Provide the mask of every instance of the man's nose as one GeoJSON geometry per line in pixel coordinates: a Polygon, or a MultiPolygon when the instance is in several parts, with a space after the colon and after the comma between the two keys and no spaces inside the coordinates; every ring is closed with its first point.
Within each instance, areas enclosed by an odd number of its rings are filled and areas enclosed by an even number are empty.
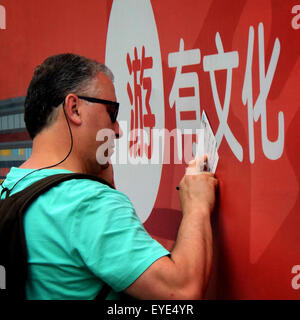
{"type": "Polygon", "coordinates": [[[118,121],[116,121],[115,124],[114,128],[115,134],[115,138],[118,139],[122,137],[123,136],[123,132],[120,126],[118,121]]]}

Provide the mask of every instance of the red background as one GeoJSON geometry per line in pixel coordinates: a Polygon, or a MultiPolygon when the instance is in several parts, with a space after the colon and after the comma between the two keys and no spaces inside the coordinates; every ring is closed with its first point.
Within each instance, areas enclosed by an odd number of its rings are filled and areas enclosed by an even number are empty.
{"type": "MultiPolygon", "coordinates": [[[[214,132],[218,129],[219,122],[211,92],[209,74],[203,70],[203,56],[217,53],[215,42],[216,31],[220,33],[225,52],[239,51],[239,67],[233,70],[231,102],[228,119],[228,125],[243,148],[244,156],[242,163],[238,161],[223,138],[219,151],[220,159],[216,174],[220,184],[217,206],[212,218],[215,241],[214,268],[207,298],[226,299],[300,299],[300,291],[292,288],[291,281],[294,276],[291,272],[292,267],[300,263],[299,166],[300,84],[300,30],[292,29],[291,22],[294,15],[290,12],[297,1],[263,0],[236,1],[232,0],[220,1],[190,1],[152,0],[152,5],[158,31],[163,69],[166,128],[173,129],[175,125],[175,111],[167,105],[176,70],[168,67],[168,53],[178,51],[180,38],[184,39],[185,49],[201,49],[201,63],[183,70],[198,72],[201,107],[205,109],[214,132]],[[278,135],[278,112],[284,112],[285,140],[283,155],[277,160],[268,160],[262,150],[260,120],[254,123],[255,149],[255,161],[252,165],[249,160],[247,107],[242,104],[242,90],[246,64],[249,26],[253,26],[255,34],[253,70],[253,97],[255,101],[259,93],[258,44],[258,25],[261,21],[264,25],[266,69],[269,63],[275,39],[279,39],[281,47],[279,59],[267,102],[268,139],[275,141],[278,135]]],[[[1,0],[1,5],[6,7],[7,30],[0,30],[0,99],[24,96],[35,67],[50,55],[63,52],[73,52],[104,62],[107,29],[112,1],[83,0],[54,0],[48,1],[26,0],[1,0]]],[[[184,165],[164,165],[157,199],[152,213],[145,225],[149,232],[170,249],[174,242],[181,215],[176,188],[184,172],[184,165]]],[[[226,86],[225,73],[219,72],[216,77],[221,100],[226,86]]]]}

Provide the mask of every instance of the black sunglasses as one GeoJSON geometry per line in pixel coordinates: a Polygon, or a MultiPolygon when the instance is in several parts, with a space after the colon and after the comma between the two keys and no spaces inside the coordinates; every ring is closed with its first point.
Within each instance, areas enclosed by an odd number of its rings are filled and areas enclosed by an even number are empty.
{"type": "Polygon", "coordinates": [[[81,96],[78,95],[78,98],[94,103],[104,104],[113,106],[115,111],[111,112],[108,111],[108,112],[110,116],[112,123],[115,123],[116,121],[119,109],[119,103],[117,102],[112,101],[108,100],[100,99],[91,97],[81,96]]]}

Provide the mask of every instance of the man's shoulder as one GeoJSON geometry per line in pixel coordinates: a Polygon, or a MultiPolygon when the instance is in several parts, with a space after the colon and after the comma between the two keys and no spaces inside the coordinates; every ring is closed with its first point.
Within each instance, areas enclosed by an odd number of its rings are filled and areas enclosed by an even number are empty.
{"type": "Polygon", "coordinates": [[[10,190],[15,185],[13,192],[14,194],[28,187],[34,183],[51,175],[60,174],[70,174],[70,179],[64,181],[53,187],[45,193],[48,195],[54,195],[52,194],[60,195],[67,198],[70,196],[73,198],[87,199],[92,198],[92,199],[101,198],[104,196],[107,198],[114,198],[128,200],[127,196],[121,192],[110,187],[103,181],[101,179],[85,177],[79,179],[75,177],[73,179],[72,176],[73,172],[65,170],[45,170],[34,172],[32,170],[17,168],[12,168],[7,177],[6,181],[4,183],[10,190]]]}
{"type": "Polygon", "coordinates": [[[106,202],[112,203],[117,202],[121,203],[125,206],[133,206],[127,195],[122,192],[111,187],[100,181],[87,178],[82,179],[73,179],[65,181],[58,185],[57,191],[60,192],[60,189],[64,194],[67,193],[74,195],[74,197],[78,197],[87,200],[92,200],[93,202],[97,200],[102,200],[106,202]]]}
{"type": "Polygon", "coordinates": [[[135,210],[133,205],[129,198],[122,192],[112,188],[98,181],[87,179],[79,179],[75,180],[69,180],[62,183],[51,191],[48,195],[48,198],[56,198],[58,203],[63,203],[77,211],[80,212],[80,219],[84,218],[87,214],[90,218],[93,215],[97,216],[101,213],[102,220],[111,215],[112,213],[116,215],[131,215],[135,210]]]}

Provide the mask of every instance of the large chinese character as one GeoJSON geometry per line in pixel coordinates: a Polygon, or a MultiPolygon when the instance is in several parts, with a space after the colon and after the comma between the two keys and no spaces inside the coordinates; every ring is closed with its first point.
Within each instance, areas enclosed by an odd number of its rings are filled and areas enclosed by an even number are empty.
{"type": "Polygon", "coordinates": [[[237,51],[228,52],[224,52],[222,42],[219,33],[216,33],[216,36],[215,40],[218,53],[217,54],[205,56],[203,60],[203,65],[204,71],[209,72],[214,102],[216,107],[217,114],[219,119],[219,126],[216,135],[217,147],[221,144],[224,135],[228,144],[236,157],[239,161],[243,161],[243,150],[241,146],[231,131],[227,123],[228,116],[231,96],[232,74],[233,68],[237,68],[239,63],[239,56],[237,51]],[[223,108],[222,108],[217,88],[215,76],[215,71],[219,70],[227,70],[226,85],[224,104],[223,108]]]}
{"type": "Polygon", "coordinates": [[[133,90],[129,82],[127,84],[127,90],[129,99],[132,107],[131,112],[130,123],[130,142],[129,146],[130,150],[130,155],[134,157],[134,158],[138,156],[143,157],[144,151],[149,160],[152,155],[152,141],[153,139],[152,130],[155,125],[155,115],[152,113],[149,101],[152,87],[152,82],[150,77],[146,77],[144,73],[146,69],[151,69],[153,65],[153,61],[152,57],[146,57],[145,52],[145,48],[143,45],[140,59],[138,56],[138,52],[136,46],[134,49],[134,57],[133,61],[127,52],[127,66],[130,75],[133,75],[133,90]],[[150,144],[144,143],[144,128],[149,128],[149,134],[150,144]],[[147,114],[143,114],[145,110],[147,114]]]}
{"type": "Polygon", "coordinates": [[[179,160],[182,160],[182,131],[188,131],[192,134],[195,134],[195,130],[200,127],[200,104],[199,85],[198,74],[195,72],[182,72],[182,67],[199,64],[201,58],[199,49],[184,50],[184,43],[183,39],[180,39],[179,51],[168,54],[168,66],[172,68],[175,67],[176,71],[175,77],[169,97],[169,104],[172,109],[175,105],[177,136],[177,147],[179,160]]]}
{"type": "Polygon", "coordinates": [[[266,73],[265,67],[264,36],[263,24],[260,22],[258,33],[259,65],[260,93],[253,108],[252,70],[254,40],[254,29],[251,25],[249,29],[248,47],[246,69],[242,95],[243,102],[248,108],[248,121],[249,143],[249,150],[250,162],[253,163],[255,159],[254,142],[254,136],[253,121],[257,122],[260,117],[261,119],[261,134],[263,150],[266,157],[272,160],[276,160],[282,155],[284,144],[284,117],[283,112],[279,112],[278,117],[278,136],[277,140],[273,142],[268,139],[267,132],[266,102],[270,89],[276,68],[280,52],[280,44],[278,39],[276,39],[273,48],[272,54],[268,68],[267,73],[266,73]]]}

